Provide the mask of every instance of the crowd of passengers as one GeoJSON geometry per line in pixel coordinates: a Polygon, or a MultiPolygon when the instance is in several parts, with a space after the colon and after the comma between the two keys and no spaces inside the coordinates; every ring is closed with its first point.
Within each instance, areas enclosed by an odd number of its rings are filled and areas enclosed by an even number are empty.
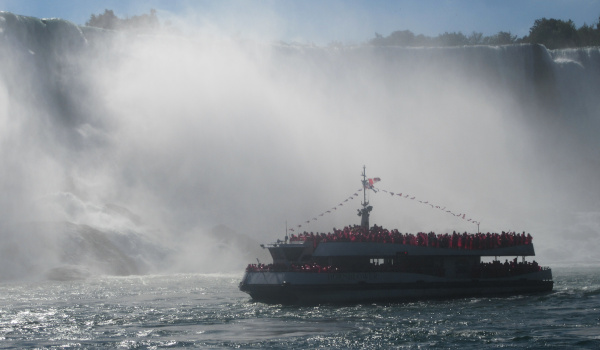
{"type": "Polygon", "coordinates": [[[507,260],[502,264],[498,259],[488,263],[480,263],[478,267],[473,272],[473,278],[485,277],[490,278],[505,277],[541,271],[542,269],[535,260],[531,262],[523,261],[519,263],[516,258],[510,262],[507,260]]]}
{"type": "MultiPolygon", "coordinates": [[[[370,264],[360,268],[347,269],[331,266],[322,266],[314,262],[303,264],[290,264],[289,266],[284,264],[249,264],[246,269],[246,272],[301,272],[312,273],[353,272],[396,272],[425,273],[443,277],[445,272],[440,268],[435,270],[427,269],[423,269],[417,266],[379,264],[370,264]]],[[[516,258],[510,262],[507,259],[504,264],[497,260],[487,263],[482,262],[475,266],[471,271],[471,278],[493,278],[506,277],[541,271],[541,268],[536,261],[530,262],[524,261],[519,263],[516,258]]]]}
{"type": "Polygon", "coordinates": [[[395,229],[391,231],[376,225],[369,229],[357,225],[350,227],[346,227],[342,230],[333,228],[333,233],[312,233],[305,232],[297,235],[292,234],[290,238],[290,242],[312,241],[315,246],[321,242],[373,242],[432,247],[466,249],[489,249],[522,245],[531,244],[532,238],[530,234],[510,232],[494,233],[481,233],[467,234],[469,233],[436,234],[432,232],[426,233],[420,232],[416,234],[408,233],[404,234],[395,229]]]}

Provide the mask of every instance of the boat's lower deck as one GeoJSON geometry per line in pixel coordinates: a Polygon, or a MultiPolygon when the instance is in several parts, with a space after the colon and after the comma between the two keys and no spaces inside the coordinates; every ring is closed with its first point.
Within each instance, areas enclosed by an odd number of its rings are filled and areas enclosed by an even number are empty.
{"type": "Polygon", "coordinates": [[[380,301],[396,301],[420,299],[445,298],[527,294],[549,292],[554,288],[550,269],[534,273],[510,278],[453,280],[445,278],[412,274],[390,273],[333,273],[329,274],[285,273],[259,273],[255,272],[247,273],[240,285],[240,289],[250,295],[254,300],[275,303],[298,303],[303,304],[369,302],[380,301]]]}

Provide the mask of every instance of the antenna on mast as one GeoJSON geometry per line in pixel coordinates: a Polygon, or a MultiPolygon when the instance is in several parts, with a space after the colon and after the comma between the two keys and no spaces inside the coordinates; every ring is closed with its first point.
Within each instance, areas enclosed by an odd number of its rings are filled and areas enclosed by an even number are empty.
{"type": "Polygon", "coordinates": [[[358,209],[358,216],[361,216],[361,226],[369,230],[369,213],[372,211],[373,207],[369,206],[369,202],[366,199],[366,193],[370,186],[366,176],[366,166],[363,166],[362,180],[363,188],[363,202],[360,203],[363,207],[362,209],[358,209]]]}

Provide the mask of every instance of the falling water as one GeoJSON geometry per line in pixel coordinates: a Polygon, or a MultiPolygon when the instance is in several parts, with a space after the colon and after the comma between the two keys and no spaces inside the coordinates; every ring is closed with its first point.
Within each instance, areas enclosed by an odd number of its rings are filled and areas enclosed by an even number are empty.
{"type": "MultiPolygon", "coordinates": [[[[267,43],[204,33],[193,35],[119,33],[78,26],[59,19],[43,20],[4,12],[0,14],[0,204],[0,279],[33,278],[84,278],[98,274],[121,275],[167,272],[236,271],[258,255],[257,243],[284,237],[286,226],[322,232],[358,222],[356,202],[338,208],[339,203],[360,188],[360,172],[365,164],[369,175],[382,177],[380,187],[394,193],[404,192],[480,221],[483,232],[524,231],[532,233],[541,263],[597,262],[600,223],[598,169],[600,49],[550,50],[538,45],[417,48],[355,46],[321,47],[267,43]],[[334,215],[316,216],[336,207],[334,215]]],[[[368,194],[373,207],[372,223],[406,231],[476,231],[473,222],[381,192],[368,194]]]]}

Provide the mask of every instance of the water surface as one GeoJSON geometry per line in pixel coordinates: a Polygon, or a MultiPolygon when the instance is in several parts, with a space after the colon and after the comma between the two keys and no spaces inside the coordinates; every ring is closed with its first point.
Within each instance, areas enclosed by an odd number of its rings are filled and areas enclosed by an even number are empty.
{"type": "Polygon", "coordinates": [[[307,307],[268,305],[253,302],[236,288],[242,274],[224,274],[212,275],[190,274],[158,276],[104,277],[68,282],[46,281],[4,283],[0,285],[0,348],[105,348],[144,349],[193,347],[198,348],[293,348],[297,349],[330,348],[435,348],[476,349],[483,348],[574,348],[600,349],[600,272],[593,268],[563,268],[554,268],[555,288],[552,294],[498,298],[474,298],[389,304],[365,304],[339,307],[327,305],[307,307]]]}

